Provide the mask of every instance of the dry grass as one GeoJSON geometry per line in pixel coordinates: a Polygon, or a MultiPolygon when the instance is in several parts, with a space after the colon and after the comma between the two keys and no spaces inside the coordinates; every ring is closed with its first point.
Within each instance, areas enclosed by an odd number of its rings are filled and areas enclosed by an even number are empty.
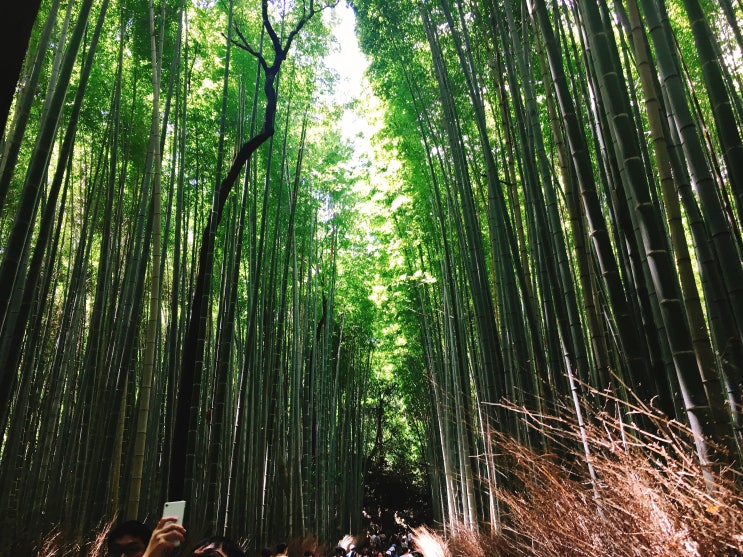
{"type": "MultiPolygon", "coordinates": [[[[580,428],[572,418],[535,416],[512,406],[529,424],[549,437],[553,453],[538,453],[501,434],[493,433],[495,458],[503,474],[503,485],[493,488],[502,510],[497,534],[476,533],[461,527],[453,527],[445,540],[425,529],[417,531],[418,546],[425,557],[503,556],[570,557],[692,557],[743,556],[743,493],[740,488],[741,475],[732,469],[701,465],[694,450],[692,433],[685,426],[662,417],[646,406],[639,404],[633,407],[624,407],[625,413],[644,423],[647,431],[617,419],[606,411],[592,412],[590,424],[580,428]]],[[[604,396],[605,405],[617,408],[618,401],[604,396]]]]}
{"type": "Polygon", "coordinates": [[[10,552],[4,554],[4,550],[0,550],[0,555],[31,555],[35,557],[97,557],[106,555],[105,546],[106,536],[112,525],[112,522],[106,522],[101,524],[91,536],[85,539],[79,539],[57,528],[47,533],[41,533],[37,540],[27,540],[26,543],[17,542],[15,546],[5,547],[10,552]]]}

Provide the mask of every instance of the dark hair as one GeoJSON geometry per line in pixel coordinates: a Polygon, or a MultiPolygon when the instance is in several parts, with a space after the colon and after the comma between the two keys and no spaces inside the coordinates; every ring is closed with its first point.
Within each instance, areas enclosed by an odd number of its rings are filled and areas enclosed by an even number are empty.
{"type": "Polygon", "coordinates": [[[245,552],[238,544],[229,539],[222,536],[212,536],[201,541],[194,549],[201,548],[208,545],[213,544],[221,549],[226,553],[228,557],[245,557],[245,552]]]}
{"type": "Polygon", "coordinates": [[[276,554],[284,552],[287,548],[288,546],[287,544],[282,542],[283,543],[278,543],[276,546],[276,554]]]}
{"type": "Polygon", "coordinates": [[[123,536],[130,536],[134,538],[138,538],[143,541],[146,546],[149,543],[152,536],[152,531],[146,526],[138,520],[128,520],[110,529],[106,538],[106,544],[109,545],[118,539],[123,536]]]}
{"type": "Polygon", "coordinates": [[[136,520],[128,520],[111,529],[108,534],[106,540],[107,545],[110,545],[123,536],[128,535],[139,539],[143,541],[145,546],[148,544],[152,534],[152,530],[144,524],[136,520]]]}
{"type": "Polygon", "coordinates": [[[261,550],[261,557],[271,557],[273,554],[273,550],[272,552],[271,548],[265,547],[261,550]]]}

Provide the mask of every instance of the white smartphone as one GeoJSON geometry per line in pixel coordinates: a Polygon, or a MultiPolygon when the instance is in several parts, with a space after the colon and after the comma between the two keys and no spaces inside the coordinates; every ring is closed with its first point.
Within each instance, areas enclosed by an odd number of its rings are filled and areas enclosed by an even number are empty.
{"type": "MultiPolygon", "coordinates": [[[[182,525],[184,517],[186,501],[182,500],[180,501],[169,501],[164,503],[163,512],[162,517],[176,517],[176,524],[182,525]]],[[[176,540],[173,545],[177,548],[180,544],[180,541],[176,540]]]]}

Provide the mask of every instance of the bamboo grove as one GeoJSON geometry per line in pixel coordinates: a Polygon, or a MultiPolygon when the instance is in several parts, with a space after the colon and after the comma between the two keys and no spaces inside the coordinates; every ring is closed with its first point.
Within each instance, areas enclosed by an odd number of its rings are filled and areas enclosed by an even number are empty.
{"type": "MultiPolygon", "coordinates": [[[[627,402],[639,397],[670,418],[684,422],[694,431],[697,456],[704,467],[714,461],[739,467],[741,452],[741,182],[736,178],[741,161],[741,3],[660,0],[516,2],[442,0],[438,2],[355,2],[362,45],[371,58],[370,79],[388,104],[387,133],[406,162],[398,218],[419,242],[405,247],[408,264],[427,280],[410,281],[410,293],[423,326],[421,331],[433,420],[428,422],[429,458],[438,471],[432,486],[442,521],[498,524],[499,504],[488,487],[509,483],[495,458],[469,459],[468,454],[488,455],[488,430],[494,426],[538,450],[555,451],[548,437],[524,430],[498,402],[507,399],[535,416],[567,409],[582,423],[589,392],[613,393],[627,402]]],[[[586,447],[584,467],[590,469],[591,455],[586,447]]]]}
{"type": "MultiPolygon", "coordinates": [[[[742,3],[738,0],[423,0],[351,1],[374,96],[339,104],[323,57],[332,46],[328,23],[336,2],[248,1],[43,0],[30,35],[14,28],[20,68],[0,147],[0,474],[3,527],[39,533],[57,523],[81,536],[113,516],[155,517],[165,499],[186,498],[191,527],[248,540],[253,544],[313,533],[324,539],[361,529],[364,475],[374,459],[403,468],[406,451],[422,459],[437,524],[498,525],[501,506],[492,487],[509,483],[508,469],[488,450],[492,427],[539,451],[558,451],[547,434],[525,429],[508,404],[534,414],[570,411],[579,423],[589,419],[591,392],[630,402],[637,398],[692,429],[701,465],[740,468],[743,385],[743,200],[742,3]],[[377,120],[366,152],[354,152],[339,118],[345,107],[377,120]],[[402,441],[382,432],[394,423],[402,441]]],[[[638,417],[619,405],[604,410],[631,426],[638,417]]]]}
{"type": "Polygon", "coordinates": [[[271,3],[219,6],[215,3],[53,2],[41,6],[3,145],[2,378],[2,524],[11,531],[42,532],[57,524],[82,536],[114,517],[155,517],[167,498],[187,498],[192,532],[218,531],[265,542],[311,531],[334,535],[361,508],[362,398],[367,391],[371,331],[360,318],[343,318],[336,302],[338,249],[353,203],[345,198],[350,180],[340,168],[348,156],[333,123],[336,108],[323,101],[321,85],[333,81],[320,63],[330,41],[320,2],[286,7],[271,3]],[[295,41],[304,44],[297,56],[288,55],[295,41]]]}

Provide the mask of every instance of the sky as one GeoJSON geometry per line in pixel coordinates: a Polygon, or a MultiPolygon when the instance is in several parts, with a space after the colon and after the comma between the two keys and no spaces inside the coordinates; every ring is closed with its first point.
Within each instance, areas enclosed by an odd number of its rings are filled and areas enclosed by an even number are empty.
{"type": "Polygon", "coordinates": [[[335,34],[340,46],[339,51],[333,53],[326,58],[326,63],[340,74],[341,81],[338,86],[338,92],[342,94],[347,98],[360,96],[363,89],[363,74],[368,64],[366,58],[360,51],[355,32],[355,18],[353,10],[347,6],[345,2],[341,2],[333,11],[337,22],[335,29],[335,34]]]}
{"type": "Polygon", "coordinates": [[[335,22],[334,33],[339,47],[325,58],[326,65],[337,72],[339,77],[334,93],[334,104],[346,107],[340,122],[341,134],[353,147],[357,158],[362,153],[368,153],[372,150],[369,141],[374,129],[370,107],[376,99],[371,91],[371,87],[364,74],[369,64],[368,59],[360,50],[355,31],[355,16],[353,11],[345,2],[341,2],[332,11],[328,10],[324,13],[335,22]],[[357,99],[362,100],[361,104],[350,102],[357,99]]]}

